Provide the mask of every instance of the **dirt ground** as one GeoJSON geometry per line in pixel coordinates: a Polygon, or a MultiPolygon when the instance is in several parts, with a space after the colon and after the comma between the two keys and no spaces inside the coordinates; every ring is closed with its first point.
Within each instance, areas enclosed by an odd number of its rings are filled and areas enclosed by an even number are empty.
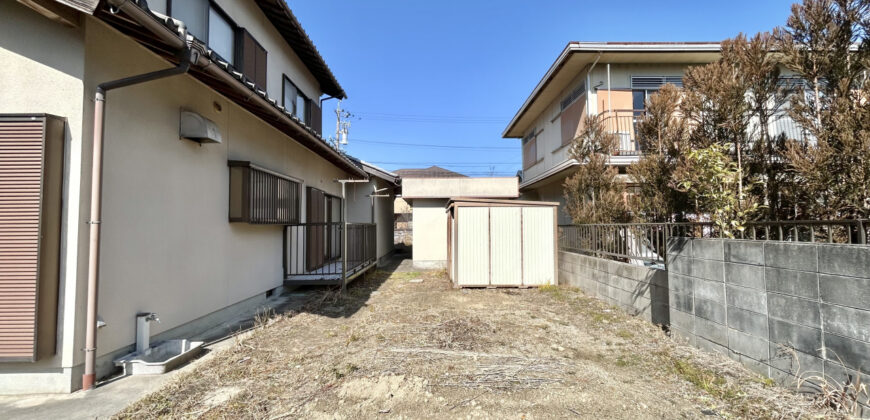
{"type": "Polygon", "coordinates": [[[727,358],[680,345],[655,326],[626,315],[574,289],[550,287],[541,289],[453,289],[443,272],[379,272],[351,284],[344,296],[325,291],[311,291],[303,311],[263,317],[256,331],[236,338],[236,343],[200,367],[120,413],[119,418],[148,418],[183,417],[280,419],[285,418],[338,419],[373,418],[590,418],[829,418],[841,415],[814,408],[810,400],[748,371],[727,358]]]}

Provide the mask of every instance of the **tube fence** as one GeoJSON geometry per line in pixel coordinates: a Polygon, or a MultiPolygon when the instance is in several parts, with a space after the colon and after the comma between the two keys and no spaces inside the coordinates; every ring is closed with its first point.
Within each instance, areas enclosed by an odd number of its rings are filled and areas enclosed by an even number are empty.
{"type": "MultiPolygon", "coordinates": [[[[579,253],[640,264],[657,265],[666,264],[667,244],[670,237],[707,238],[723,238],[722,232],[711,222],[695,222],[693,223],[640,223],[563,225],[559,226],[559,250],[579,253]]],[[[736,234],[734,239],[802,242],[855,244],[866,245],[870,220],[856,220],[816,221],[773,221],[751,222],[746,225],[746,229],[736,234]]]]}

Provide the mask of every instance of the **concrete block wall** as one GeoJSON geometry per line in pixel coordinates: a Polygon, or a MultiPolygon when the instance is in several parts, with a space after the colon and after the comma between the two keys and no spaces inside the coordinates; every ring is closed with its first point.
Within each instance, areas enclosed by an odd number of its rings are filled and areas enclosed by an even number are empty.
{"type": "MultiPolygon", "coordinates": [[[[668,245],[668,277],[671,332],[700,348],[722,353],[785,386],[795,386],[797,377],[822,376],[841,382],[860,376],[862,383],[870,383],[870,250],[870,246],[708,239],[672,238],[668,245]]],[[[870,408],[863,407],[862,417],[870,417],[870,408]]]]}
{"type": "Polygon", "coordinates": [[[577,287],[589,294],[621,308],[631,314],[640,317],[656,324],[667,325],[669,316],[667,274],[664,270],[609,260],[568,252],[559,252],[559,284],[577,287]]]}

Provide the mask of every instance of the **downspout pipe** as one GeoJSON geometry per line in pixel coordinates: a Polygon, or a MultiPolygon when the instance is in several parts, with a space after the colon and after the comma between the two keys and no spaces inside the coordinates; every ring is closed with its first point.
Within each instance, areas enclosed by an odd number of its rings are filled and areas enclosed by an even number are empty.
{"type": "Polygon", "coordinates": [[[587,92],[586,97],[586,112],[589,116],[593,115],[591,112],[590,102],[590,98],[592,90],[591,83],[591,73],[598,63],[603,53],[602,51],[599,51],[598,55],[595,60],[587,71],[586,74],[586,88],[587,92]]]}
{"type": "MultiPolygon", "coordinates": [[[[96,354],[97,306],[99,274],[101,228],[102,165],[103,161],[104,125],[106,95],[108,91],[186,73],[197,56],[186,43],[178,55],[179,63],[176,67],[151,72],[102,83],[97,86],[95,97],[93,143],[92,141],[92,163],[90,209],[89,228],[89,240],[86,327],[85,360],[85,368],[82,380],[82,389],[87,390],[94,389],[96,380],[96,354]]],[[[184,25],[179,25],[182,39],[186,39],[186,30],[184,25]]]]}

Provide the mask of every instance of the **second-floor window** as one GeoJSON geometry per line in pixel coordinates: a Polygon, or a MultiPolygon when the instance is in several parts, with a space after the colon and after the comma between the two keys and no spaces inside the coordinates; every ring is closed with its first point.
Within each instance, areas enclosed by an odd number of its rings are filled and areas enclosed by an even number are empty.
{"type": "Polygon", "coordinates": [[[522,145],[523,165],[523,169],[527,169],[534,165],[538,162],[537,151],[537,138],[540,132],[533,129],[528,135],[523,138],[522,145]]]}
{"type": "Polygon", "coordinates": [[[656,92],[666,84],[672,84],[678,87],[682,87],[682,76],[631,76],[632,100],[632,107],[636,114],[643,111],[650,95],[656,92]]]}
{"type": "Polygon", "coordinates": [[[243,73],[248,79],[261,89],[266,89],[266,51],[251,35],[247,30],[236,25],[229,16],[215,4],[207,0],[175,0],[170,3],[170,15],[185,22],[189,34],[206,43],[208,47],[224,60],[243,73]]]}
{"type": "Polygon", "coordinates": [[[307,125],[311,125],[311,114],[310,110],[311,104],[311,100],[304,95],[289,78],[285,75],[283,79],[283,106],[300,120],[307,125]]]}

